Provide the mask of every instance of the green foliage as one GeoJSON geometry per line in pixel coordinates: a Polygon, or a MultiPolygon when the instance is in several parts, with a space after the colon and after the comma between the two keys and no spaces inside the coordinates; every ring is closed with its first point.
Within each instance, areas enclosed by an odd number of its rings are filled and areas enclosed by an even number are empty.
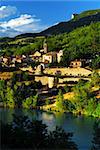
{"type": "Polygon", "coordinates": [[[90,67],[93,69],[98,69],[100,66],[100,56],[98,54],[94,59],[93,57],[91,64],[90,62],[90,67]]]}
{"type": "Polygon", "coordinates": [[[97,117],[99,116],[100,118],[100,102],[98,102],[96,106],[95,113],[94,111],[94,116],[98,116],[97,117]]]}
{"type": "Polygon", "coordinates": [[[6,95],[6,103],[7,107],[14,108],[15,106],[14,96],[14,92],[11,88],[11,87],[8,86],[7,88],[6,95]]]}
{"type": "Polygon", "coordinates": [[[64,109],[69,112],[73,112],[75,110],[75,106],[74,105],[71,101],[67,100],[64,100],[64,109]]]}
{"type": "Polygon", "coordinates": [[[100,29],[100,24],[98,23],[94,23],[96,24],[91,24],[90,26],[82,27],[75,30],[67,35],[65,33],[64,35],[62,43],[64,43],[63,50],[64,48],[64,55],[63,60],[71,60],[79,58],[89,58],[91,57],[92,59],[92,55],[98,52],[99,52],[99,48],[100,46],[99,42],[100,36],[99,38],[100,32],[99,27],[100,29]]]}
{"type": "Polygon", "coordinates": [[[38,103],[38,95],[37,93],[34,97],[32,105],[34,107],[36,107],[38,103]]]}
{"type": "Polygon", "coordinates": [[[98,85],[98,80],[97,75],[95,72],[93,76],[92,75],[92,80],[85,83],[85,82],[80,80],[78,84],[73,88],[74,93],[73,104],[75,106],[75,110],[78,112],[87,114],[88,115],[93,116],[100,117],[100,105],[98,101],[92,91],[92,88],[95,84],[95,86],[98,85]],[[95,80],[94,78],[95,76],[95,80]]]}
{"type": "Polygon", "coordinates": [[[30,83],[29,85],[25,85],[23,82],[21,85],[17,85],[17,83],[15,87],[14,85],[14,91],[15,103],[17,106],[18,107],[22,107],[22,105],[23,101],[27,99],[26,105],[27,103],[27,105],[31,104],[30,103],[29,99],[30,100],[32,101],[32,97],[36,94],[36,91],[34,87],[35,87],[33,82],[33,84],[30,83]],[[28,100],[29,102],[29,104],[28,104],[28,100]]]}
{"type": "Polygon", "coordinates": [[[19,108],[26,107],[24,108],[36,107],[38,104],[38,95],[36,93],[36,89],[38,89],[42,87],[42,86],[41,82],[29,82],[27,85],[24,81],[23,83],[22,80],[22,77],[25,81],[26,80],[28,76],[28,74],[24,73],[26,74],[20,74],[20,77],[16,76],[16,74],[14,74],[13,78],[9,81],[5,82],[5,81],[0,80],[0,101],[3,102],[4,107],[14,108],[15,107],[19,108]],[[21,81],[19,83],[18,80],[21,81]],[[21,80],[20,80],[18,79],[21,79],[21,80]]]}
{"type": "Polygon", "coordinates": [[[0,80],[0,101],[5,101],[5,96],[6,84],[4,80],[0,80]]]}
{"type": "Polygon", "coordinates": [[[22,103],[23,108],[33,108],[37,106],[38,102],[38,95],[36,95],[32,97],[33,96],[31,96],[25,99],[22,103]]]}
{"type": "Polygon", "coordinates": [[[31,96],[27,98],[22,102],[23,109],[24,108],[30,108],[32,104],[33,100],[33,97],[31,96]]]}
{"type": "Polygon", "coordinates": [[[98,13],[100,13],[100,9],[95,9],[97,10],[88,10],[81,13],[76,16],[74,20],[78,20],[79,19],[87,16],[96,15],[98,13]]]}
{"type": "Polygon", "coordinates": [[[64,99],[63,94],[61,90],[60,89],[57,97],[56,100],[56,107],[58,111],[63,111],[64,109],[64,99]]]}
{"type": "Polygon", "coordinates": [[[87,105],[85,109],[86,113],[91,116],[96,110],[97,105],[96,100],[96,98],[90,98],[88,101],[87,105]]]}
{"type": "Polygon", "coordinates": [[[40,49],[42,48],[42,44],[44,39],[43,37],[37,39],[37,38],[31,37],[27,37],[23,38],[21,35],[20,38],[1,38],[0,41],[0,46],[2,50],[2,52],[4,55],[11,56],[12,54],[15,55],[19,55],[29,53],[31,52],[32,53],[36,50],[40,49]]]}
{"type": "Polygon", "coordinates": [[[100,77],[99,73],[98,73],[95,71],[94,71],[91,76],[91,85],[94,86],[99,86],[100,84],[100,77]]]}
{"type": "Polygon", "coordinates": [[[66,93],[69,92],[69,87],[66,85],[64,88],[64,89],[66,93]]]}
{"type": "Polygon", "coordinates": [[[2,101],[5,108],[6,107],[14,108],[15,104],[14,99],[14,93],[13,88],[12,90],[10,84],[9,86],[10,82],[8,85],[5,81],[1,80],[0,81],[0,101],[2,101]]]}
{"type": "Polygon", "coordinates": [[[51,103],[50,99],[47,98],[45,102],[46,105],[49,105],[51,103]]]}
{"type": "Polygon", "coordinates": [[[74,94],[75,94],[74,98],[73,102],[74,100],[74,104],[76,108],[76,110],[82,111],[86,106],[88,102],[88,100],[90,97],[91,96],[90,89],[87,85],[88,84],[85,84],[83,80],[80,80],[77,85],[73,88],[74,94]]]}

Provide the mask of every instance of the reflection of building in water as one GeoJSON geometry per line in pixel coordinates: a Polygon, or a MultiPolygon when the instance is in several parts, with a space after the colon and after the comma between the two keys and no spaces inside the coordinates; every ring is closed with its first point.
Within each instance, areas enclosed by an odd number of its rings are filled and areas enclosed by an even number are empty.
{"type": "Polygon", "coordinates": [[[51,131],[55,130],[56,126],[55,121],[55,117],[53,113],[51,114],[52,113],[42,112],[41,118],[39,119],[42,119],[44,123],[48,126],[48,130],[51,131]]]}
{"type": "MultiPolygon", "coordinates": [[[[56,123],[57,123],[57,125],[62,126],[63,125],[66,118],[66,114],[60,112],[56,112],[55,118],[56,117],[56,123]]],[[[68,118],[67,118],[68,119],[68,118]]],[[[68,121],[68,120],[67,120],[68,121]]]]}
{"type": "Polygon", "coordinates": [[[42,119],[47,120],[49,121],[54,119],[54,118],[53,114],[48,114],[44,112],[43,114],[42,112],[42,119]]]}

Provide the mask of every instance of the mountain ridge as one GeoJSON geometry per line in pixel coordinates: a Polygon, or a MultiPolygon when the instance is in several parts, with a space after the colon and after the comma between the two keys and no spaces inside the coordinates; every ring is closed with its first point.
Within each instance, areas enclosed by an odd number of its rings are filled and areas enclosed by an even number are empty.
{"type": "MultiPolygon", "coordinates": [[[[86,25],[86,26],[92,23],[100,21],[100,9],[96,9],[98,10],[90,10],[84,11],[81,13],[76,16],[78,17],[75,17],[75,18],[68,21],[60,22],[56,25],[50,27],[44,30],[39,33],[30,33],[30,36],[34,36],[32,37],[39,36],[47,36],[55,34],[57,34],[66,33],[64,32],[68,33],[79,27],[86,25]],[[55,33],[54,31],[55,29],[55,33]]],[[[21,34],[21,35],[18,35],[17,38],[22,35],[22,36],[26,37],[25,36],[25,34],[21,34]]],[[[26,35],[29,35],[29,33],[26,33],[26,35]]]]}
{"type": "Polygon", "coordinates": [[[90,10],[84,11],[76,16],[75,18],[68,21],[60,22],[56,25],[50,27],[38,33],[25,33],[18,35],[13,38],[7,37],[0,37],[0,41],[1,39],[2,38],[6,38],[13,39],[17,38],[15,39],[30,37],[45,36],[58,35],[56,34],[68,33],[72,31],[77,28],[84,26],[87,26],[92,23],[99,22],[100,20],[100,9],[96,9],[98,10],[90,10]]]}
{"type": "Polygon", "coordinates": [[[64,32],[68,33],[72,31],[77,28],[81,27],[82,26],[86,26],[92,23],[100,21],[100,12],[97,13],[97,14],[84,17],[77,20],[73,20],[73,19],[69,21],[65,22],[60,22],[60,23],[45,30],[39,33],[42,35],[47,35],[45,36],[49,35],[56,34],[66,33],[64,32]],[[55,33],[54,31],[55,29],[55,33]]]}

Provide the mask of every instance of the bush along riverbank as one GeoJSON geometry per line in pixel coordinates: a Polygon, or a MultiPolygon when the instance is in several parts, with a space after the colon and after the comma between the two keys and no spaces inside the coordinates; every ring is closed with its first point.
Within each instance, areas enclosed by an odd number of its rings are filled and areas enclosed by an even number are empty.
{"type": "MultiPolygon", "coordinates": [[[[99,93],[100,87],[100,79],[99,75],[95,72],[94,72],[91,77],[91,81],[87,81],[87,82],[83,80],[80,80],[77,85],[72,88],[73,97],[72,95],[71,98],[66,99],[65,99],[63,94],[61,90],[59,91],[58,95],[55,100],[55,102],[54,104],[46,105],[40,108],[46,111],[68,112],[69,112],[80,115],[84,115],[98,117],[100,118],[100,97],[98,93],[99,93]]],[[[65,97],[67,98],[67,96],[65,97]]]]}
{"type": "Polygon", "coordinates": [[[37,89],[41,88],[40,85],[40,83],[35,82],[26,84],[23,82],[18,82],[12,78],[12,80],[8,81],[1,80],[0,83],[0,102],[1,102],[3,107],[8,108],[16,108],[39,109],[47,111],[65,112],[69,112],[80,115],[86,115],[90,116],[99,117],[100,119],[100,98],[98,94],[99,92],[100,82],[100,78],[98,74],[99,73],[94,72],[91,76],[91,80],[89,81],[79,80],[78,84],[75,85],[72,89],[72,96],[68,98],[66,96],[65,98],[62,90],[59,90],[58,94],[53,102],[48,99],[45,100],[45,102],[44,104],[44,100],[40,100],[37,93],[37,89]],[[41,105],[42,103],[42,107],[41,105]]]}

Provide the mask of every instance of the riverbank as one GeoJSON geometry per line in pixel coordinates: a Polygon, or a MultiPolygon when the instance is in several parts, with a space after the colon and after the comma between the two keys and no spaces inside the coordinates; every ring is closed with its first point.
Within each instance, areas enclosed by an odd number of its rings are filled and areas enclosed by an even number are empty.
{"type": "Polygon", "coordinates": [[[53,104],[44,106],[40,106],[40,110],[42,111],[54,113],[56,112],[65,113],[72,113],[73,115],[80,116],[84,116],[91,117],[100,118],[100,116],[94,115],[96,114],[90,114],[92,115],[89,114],[85,111],[79,111],[75,110],[71,111],[65,110],[60,111],[56,109],[55,103],[53,104]]]}
{"type": "MultiPolygon", "coordinates": [[[[26,107],[28,108],[24,107],[21,107],[21,109],[28,109],[35,110],[39,110],[47,112],[56,113],[58,112],[63,113],[71,113],[77,116],[83,115],[84,117],[84,115],[87,116],[91,116],[96,118],[100,118],[100,116],[99,116],[94,113],[90,114],[86,111],[84,110],[77,110],[73,109],[75,110],[70,110],[70,111],[67,109],[61,109],[59,110],[56,106],[56,100],[57,96],[55,96],[55,98],[53,100],[54,102],[50,104],[45,104],[42,106],[28,107],[30,108],[26,107]]],[[[73,103],[74,92],[70,92],[63,94],[64,101],[67,101],[73,103]]],[[[9,107],[4,107],[4,106],[3,102],[0,102],[0,108],[7,108],[9,107]]],[[[94,88],[93,91],[95,91],[99,88],[94,88]]],[[[13,109],[17,108],[15,107],[13,108],[11,109],[13,109]]],[[[99,97],[98,94],[97,97],[99,97]]]]}

